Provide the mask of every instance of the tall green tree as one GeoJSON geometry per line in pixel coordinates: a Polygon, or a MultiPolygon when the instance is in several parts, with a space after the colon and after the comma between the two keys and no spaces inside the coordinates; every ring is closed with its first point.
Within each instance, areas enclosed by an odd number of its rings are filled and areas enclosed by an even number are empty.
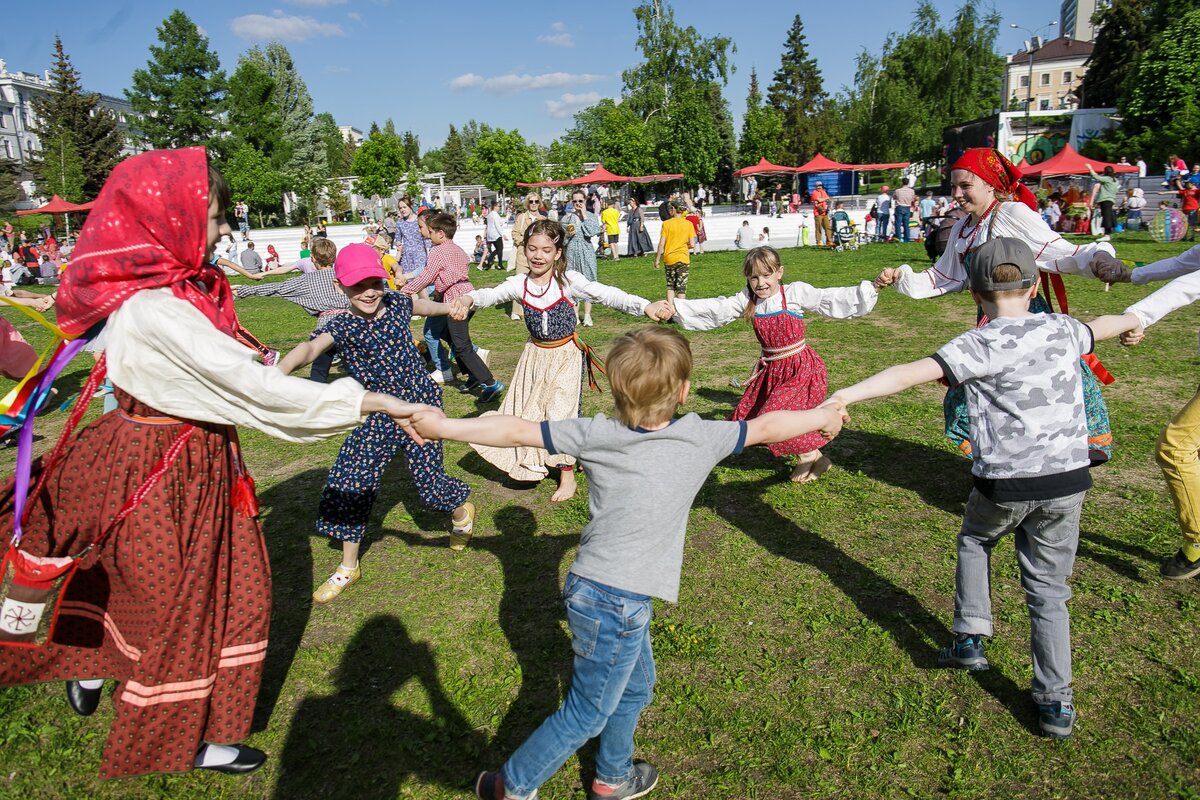
{"type": "Polygon", "coordinates": [[[779,157],[791,164],[803,163],[818,151],[821,143],[816,140],[814,119],[826,100],[821,73],[816,61],[809,54],[801,16],[796,14],[787,36],[780,64],[767,91],[768,104],[783,116],[783,136],[779,157]]]}
{"type": "Polygon", "coordinates": [[[416,162],[420,160],[420,149],[419,138],[411,130],[405,130],[400,137],[405,156],[406,162],[416,162]]]}
{"type": "Polygon", "coordinates": [[[367,137],[357,149],[351,165],[351,172],[355,177],[354,188],[355,192],[366,197],[378,196],[383,197],[390,196],[401,183],[407,166],[403,159],[403,150],[399,137],[378,130],[375,134],[367,137]]]}
{"type": "Polygon", "coordinates": [[[236,148],[245,143],[263,154],[276,169],[281,169],[290,159],[291,147],[283,138],[284,123],[279,109],[274,102],[275,86],[274,80],[261,63],[242,57],[230,81],[226,99],[227,126],[236,148]]]}
{"type": "Polygon", "coordinates": [[[223,172],[230,186],[234,198],[242,200],[259,216],[259,227],[263,227],[263,216],[264,212],[282,207],[283,176],[267,156],[261,151],[248,142],[243,142],[224,163],[223,172]]]}
{"type": "Polygon", "coordinates": [[[582,172],[582,165],[586,159],[582,148],[570,141],[555,139],[551,143],[545,154],[545,161],[550,166],[548,178],[552,180],[564,180],[579,176],[582,172]]]}
{"type": "Polygon", "coordinates": [[[145,69],[137,69],[132,76],[132,88],[125,92],[134,110],[141,115],[138,124],[139,133],[146,143],[153,148],[175,148],[197,145],[220,148],[223,126],[220,116],[223,111],[227,81],[216,53],[209,50],[209,41],[185,13],[176,9],[156,30],[160,44],[150,46],[151,56],[145,69]]]}
{"type": "Polygon", "coordinates": [[[272,103],[282,122],[283,138],[290,150],[289,157],[281,169],[285,179],[285,188],[314,203],[317,194],[331,176],[327,159],[327,149],[315,120],[312,98],[287,48],[278,42],[271,42],[265,48],[253,47],[242,58],[255,64],[271,76],[273,82],[272,103]]]}
{"type": "Polygon", "coordinates": [[[1094,18],[1100,25],[1091,55],[1087,62],[1087,70],[1082,79],[1080,103],[1081,107],[1115,107],[1121,94],[1122,85],[1153,38],[1150,22],[1148,0],[1114,0],[1108,7],[1098,10],[1094,18]]]}
{"type": "Polygon", "coordinates": [[[462,139],[454,125],[450,125],[448,135],[442,148],[443,168],[445,172],[445,182],[449,185],[467,185],[475,182],[467,164],[467,153],[462,139]]]}
{"type": "Polygon", "coordinates": [[[780,163],[783,141],[783,114],[775,108],[765,104],[758,82],[756,72],[752,69],[737,156],[738,167],[755,165],[762,158],[776,163],[780,163]]]}
{"type": "Polygon", "coordinates": [[[713,119],[718,141],[716,169],[710,185],[725,193],[732,189],[737,149],[737,139],[732,116],[720,86],[714,83],[710,83],[704,86],[710,113],[713,119]]]}
{"type": "Polygon", "coordinates": [[[690,185],[714,183],[721,156],[721,138],[710,95],[712,84],[702,83],[697,85],[677,89],[664,113],[650,120],[650,127],[659,155],[659,169],[664,172],[679,172],[685,175],[684,181],[690,185]]]}
{"type": "Polygon", "coordinates": [[[75,143],[73,135],[67,129],[60,129],[48,138],[42,139],[42,157],[38,164],[36,181],[39,192],[46,195],[56,194],[66,200],[77,203],[85,201],[84,190],[86,179],[83,160],[75,143]]]}
{"type": "MultiPolygon", "coordinates": [[[[103,185],[112,169],[120,159],[125,140],[114,113],[100,105],[100,95],[83,91],[79,74],[64,49],[61,37],[55,36],[53,67],[50,71],[51,92],[32,101],[38,124],[37,132],[43,139],[56,137],[62,131],[68,132],[83,163],[84,179],[82,196],[93,199],[103,185]]],[[[38,165],[34,165],[35,173],[40,177],[42,173],[38,165]]]]}
{"type": "Polygon", "coordinates": [[[494,129],[480,135],[468,162],[469,168],[481,177],[485,186],[496,191],[510,193],[515,191],[517,182],[534,182],[540,179],[541,165],[533,146],[529,145],[517,130],[494,129]]]}
{"type": "Polygon", "coordinates": [[[351,156],[347,156],[344,139],[335,118],[328,112],[322,112],[315,115],[314,120],[321,141],[326,153],[326,161],[329,173],[334,177],[340,177],[348,175],[351,156]]]}
{"type": "Polygon", "coordinates": [[[0,157],[0,212],[5,212],[15,209],[16,203],[24,199],[25,194],[21,185],[22,175],[19,163],[17,160],[0,157]]]}
{"type": "Polygon", "coordinates": [[[625,103],[618,104],[608,97],[598,103],[575,113],[573,127],[564,135],[564,141],[578,147],[582,154],[582,161],[595,161],[604,163],[607,169],[621,175],[639,175],[659,173],[659,157],[656,145],[645,121],[625,103]]]}

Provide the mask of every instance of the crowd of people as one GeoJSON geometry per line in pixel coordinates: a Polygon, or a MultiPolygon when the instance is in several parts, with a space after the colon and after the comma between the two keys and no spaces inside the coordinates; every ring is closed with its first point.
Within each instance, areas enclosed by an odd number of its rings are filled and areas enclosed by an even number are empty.
{"type": "MultiPolygon", "coordinates": [[[[337,248],[324,232],[306,230],[301,262],[267,268],[262,259],[236,260],[251,275],[298,270],[288,281],[229,286],[217,247],[231,232],[229,188],[201,148],[143,153],[119,164],[101,192],[57,291],[57,323],[68,336],[89,339],[98,359],[81,396],[110,378],[118,408],[77,432],[81,401],[52,453],[29,468],[30,498],[9,485],[0,511],[16,538],[9,559],[23,579],[65,559],[77,569],[56,602],[7,587],[0,625],[0,685],[61,679],[76,713],[95,712],[106,680],[116,680],[115,713],[101,768],[104,778],[199,769],[245,774],[261,767],[267,754],[245,744],[266,655],[272,587],[253,485],[238,448],[237,426],[300,443],[347,434],[318,503],[316,530],[341,544],[341,561],[312,597],[333,603],[362,577],[359,557],[385,468],[402,451],[422,505],[447,515],[452,550],[471,546],[477,486],[446,473],[440,441],[463,440],[514,480],[534,483],[555,476],[554,503],[577,494],[576,469],[588,470],[589,521],[562,590],[576,658],[564,702],[500,767],[480,773],[474,791],[484,800],[528,800],[588,738],[600,737],[590,798],[641,798],[658,783],[656,767],[634,759],[634,730],[653,693],[652,598],[677,602],[688,511],[710,471],[725,457],[757,445],[794,462],[792,482],[817,481],[833,464],[822,448],[848,420],[847,407],[938,379],[947,383],[946,431],[971,460],[974,483],[958,538],[953,638],[937,655],[941,667],[986,670],[985,640],[992,636],[989,553],[1001,537],[1013,533],[1032,627],[1032,697],[1044,736],[1069,739],[1076,721],[1067,602],[1090,466],[1109,459],[1114,445],[1101,387],[1108,375],[1092,354],[1095,341],[1115,337],[1133,346],[1161,316],[1200,297],[1200,248],[1131,271],[1105,240],[1075,245],[1046,224],[1016,168],[994,149],[970,149],[951,166],[952,200],[961,212],[935,265],[920,273],[905,264],[840,288],[784,280],[785,258],[763,233],[743,258],[744,289],[729,297],[688,297],[689,260],[704,250],[700,198],[673,195],[659,210],[666,217],[656,248],[644,238],[646,213],[636,199],[627,203],[627,252],[652,252],[664,273],[663,300],[652,301],[599,281],[597,258],[618,257],[617,202],[574,190],[556,217],[537,194],[487,211],[512,217],[514,253],[506,260],[492,226],[479,235],[479,267],[513,271],[497,287],[472,286],[469,254],[453,242],[461,216],[404,202],[362,242],[337,248]],[[894,366],[830,395],[826,366],[807,333],[807,314],[847,320],[869,315],[888,286],[913,300],[969,291],[981,322],[922,360],[894,366]],[[738,320],[750,322],[762,350],[728,422],[676,414],[691,390],[692,349],[677,329],[708,331],[738,320]],[[1052,309],[1037,290],[1047,280],[1063,303],[1066,275],[1115,283],[1176,279],[1121,313],[1083,323],[1052,309]],[[241,326],[235,306],[266,296],[297,303],[317,320],[309,340],[280,355],[241,326]],[[502,305],[529,333],[507,391],[470,335],[473,312],[502,305]],[[595,302],[653,322],[618,335],[604,360],[581,338],[595,302]],[[454,368],[482,407],[501,402],[480,417],[447,419],[441,398],[454,368]],[[581,417],[581,395],[604,367],[612,390],[613,414],[581,417]],[[335,355],[349,377],[327,381],[335,355]]],[[[1200,393],[1167,428],[1159,452],[1185,541],[1162,569],[1168,579],[1200,576],[1200,511],[1195,502],[1200,393]]],[[[925,218],[932,209],[906,185],[888,198],[925,218]]],[[[22,343],[0,336],[4,354],[22,343]]],[[[49,309],[43,295],[21,298],[49,309]]]]}

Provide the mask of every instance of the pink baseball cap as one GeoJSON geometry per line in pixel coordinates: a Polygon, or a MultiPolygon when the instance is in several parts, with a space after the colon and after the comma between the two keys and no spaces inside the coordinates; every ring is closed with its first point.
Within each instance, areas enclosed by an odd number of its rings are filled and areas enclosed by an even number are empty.
{"type": "Polygon", "coordinates": [[[387,279],[387,274],[382,264],[380,254],[373,246],[363,243],[354,243],[342,247],[338,252],[335,263],[335,278],[344,286],[351,286],[371,278],[387,279]]]}

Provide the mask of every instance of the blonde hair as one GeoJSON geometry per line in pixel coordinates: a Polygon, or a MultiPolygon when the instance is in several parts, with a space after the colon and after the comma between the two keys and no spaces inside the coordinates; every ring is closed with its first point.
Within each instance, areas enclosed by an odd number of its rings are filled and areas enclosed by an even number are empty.
{"type": "Polygon", "coordinates": [[[337,247],[335,243],[327,238],[318,238],[312,243],[310,253],[311,259],[315,266],[323,268],[332,266],[336,259],[337,247]]]}
{"type": "MultiPolygon", "coordinates": [[[[1016,283],[1022,281],[1024,277],[1019,267],[1013,264],[999,264],[992,268],[990,277],[993,283],[1016,283]]],[[[1030,292],[1030,288],[1022,288],[994,291],[982,291],[977,293],[981,299],[994,303],[1000,298],[1014,297],[1013,298],[1027,296],[1030,292]]],[[[1036,277],[1033,284],[1038,282],[1036,277]]]]}
{"type": "Polygon", "coordinates": [[[606,362],[607,375],[613,392],[615,417],[631,429],[670,421],[678,405],[682,388],[689,378],[692,370],[692,353],[687,339],[671,328],[644,326],[633,330],[617,338],[610,349],[606,362]]]}
{"type": "Polygon", "coordinates": [[[741,318],[746,321],[750,321],[754,316],[756,308],[757,296],[750,285],[749,278],[755,275],[768,275],[783,269],[779,252],[773,247],[764,245],[750,250],[744,258],[743,267],[743,273],[747,280],[746,289],[749,299],[741,318]]]}

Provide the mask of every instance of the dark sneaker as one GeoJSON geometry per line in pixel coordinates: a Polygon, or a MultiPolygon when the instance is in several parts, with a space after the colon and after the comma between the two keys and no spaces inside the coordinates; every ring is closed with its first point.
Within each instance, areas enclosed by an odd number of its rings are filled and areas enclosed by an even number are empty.
{"type": "Polygon", "coordinates": [[[480,800],[505,800],[506,791],[501,771],[492,772],[484,771],[478,776],[475,786],[475,793],[480,800]]]}
{"type": "Polygon", "coordinates": [[[1164,562],[1160,570],[1161,575],[1165,578],[1173,580],[1184,580],[1200,575],[1200,560],[1193,562],[1187,560],[1181,548],[1171,558],[1164,562]]]}
{"type": "Polygon", "coordinates": [[[984,654],[984,649],[981,636],[977,634],[973,635],[958,634],[950,646],[941,650],[938,656],[938,665],[942,667],[959,668],[974,671],[980,671],[989,669],[989,664],[984,654]]]}
{"type": "Polygon", "coordinates": [[[498,399],[505,389],[505,384],[495,379],[491,384],[486,385],[482,387],[479,397],[479,402],[484,403],[488,403],[498,399]]]}
{"type": "Polygon", "coordinates": [[[650,793],[656,786],[658,779],[658,772],[656,768],[647,762],[634,762],[632,776],[619,786],[612,786],[594,781],[588,796],[589,800],[629,800],[642,797],[650,793]]]}
{"type": "Polygon", "coordinates": [[[1047,737],[1060,740],[1067,739],[1072,736],[1076,715],[1073,704],[1057,702],[1039,705],[1039,726],[1042,733],[1047,737]]]}

